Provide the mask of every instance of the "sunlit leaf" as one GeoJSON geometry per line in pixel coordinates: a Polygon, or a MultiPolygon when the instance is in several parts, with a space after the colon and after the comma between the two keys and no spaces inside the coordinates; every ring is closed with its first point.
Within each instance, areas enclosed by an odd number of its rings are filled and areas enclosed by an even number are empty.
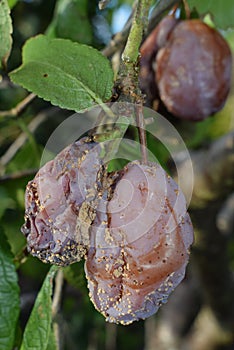
{"type": "Polygon", "coordinates": [[[7,241],[4,233],[2,228],[0,226],[0,279],[1,283],[0,292],[0,349],[8,350],[12,350],[14,342],[15,336],[15,332],[18,318],[19,314],[19,290],[16,271],[15,266],[13,260],[13,256],[10,250],[10,247],[7,241]]]}
{"type": "Polygon", "coordinates": [[[29,319],[24,332],[23,339],[20,350],[46,350],[48,345],[49,340],[51,335],[52,315],[52,301],[51,297],[52,293],[53,281],[55,274],[58,269],[56,266],[52,266],[45,279],[41,289],[38,295],[29,319]]]}
{"type": "Polygon", "coordinates": [[[9,7],[12,8],[17,4],[18,0],[8,0],[9,7]]]}
{"type": "Polygon", "coordinates": [[[0,212],[0,218],[1,218],[7,208],[14,208],[15,203],[13,199],[9,197],[9,195],[6,190],[3,186],[0,186],[0,197],[1,201],[0,212]]]}
{"type": "Polygon", "coordinates": [[[5,68],[11,49],[12,43],[11,32],[12,34],[12,23],[10,15],[10,9],[7,0],[1,0],[0,3],[0,68],[5,68]]]}
{"type": "Polygon", "coordinates": [[[234,28],[234,11],[233,0],[206,0],[208,1],[200,0],[188,0],[188,4],[189,4],[191,8],[194,7],[197,9],[200,14],[210,13],[211,14],[216,25],[220,28],[225,29],[230,28],[228,27],[234,28]]]}
{"type": "Polygon", "coordinates": [[[47,32],[50,36],[53,32],[54,37],[69,39],[80,43],[87,44],[91,44],[93,37],[93,32],[91,22],[89,16],[89,0],[58,0],[56,6],[53,20],[50,25],[47,32]]]}
{"type": "Polygon", "coordinates": [[[10,74],[11,79],[16,83],[35,93],[39,96],[55,105],[65,108],[77,111],[90,107],[95,103],[99,104],[109,99],[112,95],[113,79],[113,72],[108,61],[100,52],[93,48],[88,46],[75,43],[65,39],[54,39],[41,35],[27,41],[23,49],[23,65],[10,74]]]}
{"type": "Polygon", "coordinates": [[[51,328],[50,335],[49,334],[49,339],[46,350],[57,350],[58,348],[55,337],[53,328],[51,328]]]}

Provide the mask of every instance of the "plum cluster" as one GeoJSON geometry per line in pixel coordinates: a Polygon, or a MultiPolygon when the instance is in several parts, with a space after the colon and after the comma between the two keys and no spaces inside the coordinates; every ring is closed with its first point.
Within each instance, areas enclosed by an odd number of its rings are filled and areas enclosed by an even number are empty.
{"type": "Polygon", "coordinates": [[[130,162],[121,171],[109,172],[103,158],[103,149],[102,144],[94,142],[88,138],[84,138],[63,149],[56,157],[41,168],[33,180],[27,184],[25,199],[25,222],[21,230],[27,238],[28,249],[30,253],[45,262],[65,266],[85,258],[85,270],[91,299],[96,307],[109,322],[128,324],[139,319],[144,319],[155,313],[161,304],[166,302],[169,295],[184,277],[189,255],[189,248],[193,240],[193,229],[186,208],[185,198],[175,182],[158,163],[143,164],[139,161],[130,162]]]}

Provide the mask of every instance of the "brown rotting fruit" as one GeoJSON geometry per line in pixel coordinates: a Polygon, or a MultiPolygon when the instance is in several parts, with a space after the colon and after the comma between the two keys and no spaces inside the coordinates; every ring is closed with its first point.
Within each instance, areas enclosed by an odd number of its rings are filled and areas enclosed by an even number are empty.
{"type": "Polygon", "coordinates": [[[83,258],[87,251],[89,242],[88,230],[84,223],[84,216],[88,226],[92,222],[95,210],[95,199],[101,179],[103,171],[103,165],[100,156],[100,145],[84,138],[63,149],[54,159],[44,165],[38,172],[33,180],[28,183],[25,196],[25,223],[22,228],[22,232],[27,236],[28,249],[31,254],[38,257],[45,262],[61,265],[67,265],[83,258]]]}
{"type": "Polygon", "coordinates": [[[139,161],[132,161],[120,171],[109,173],[101,157],[101,145],[85,138],[69,146],[59,153],[56,157],[41,168],[33,180],[29,182],[26,191],[26,204],[25,223],[21,231],[27,236],[28,250],[43,261],[64,266],[86,258],[85,269],[91,299],[96,307],[109,322],[128,324],[136,320],[144,319],[156,312],[161,304],[166,302],[169,295],[184,277],[189,255],[189,248],[193,240],[193,230],[187,210],[184,196],[172,178],[156,163],[143,164],[139,161]]]}
{"type": "Polygon", "coordinates": [[[167,175],[160,165],[153,163],[144,165],[136,161],[130,163],[121,171],[121,175],[117,180],[112,196],[106,206],[106,210],[90,231],[90,247],[87,254],[85,268],[91,299],[96,307],[106,318],[110,322],[128,324],[136,320],[148,317],[157,311],[160,305],[165,302],[172,291],[180,282],[184,276],[189,254],[188,250],[193,240],[193,231],[190,219],[186,211],[186,203],[182,193],[172,178],[167,175]]]}

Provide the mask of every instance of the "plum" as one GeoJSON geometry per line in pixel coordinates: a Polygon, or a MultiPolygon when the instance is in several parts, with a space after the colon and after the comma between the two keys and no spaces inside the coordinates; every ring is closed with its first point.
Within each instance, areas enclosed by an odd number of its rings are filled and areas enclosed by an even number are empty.
{"type": "Polygon", "coordinates": [[[116,181],[112,197],[106,204],[106,210],[100,210],[97,206],[97,219],[90,232],[90,247],[88,251],[85,266],[86,275],[90,292],[90,297],[97,309],[105,316],[107,321],[124,324],[128,324],[136,320],[147,318],[156,312],[161,304],[166,302],[169,295],[184,277],[189,255],[189,248],[193,240],[193,230],[191,222],[186,210],[185,198],[173,179],[169,177],[159,164],[151,163],[145,165],[137,161],[130,163],[121,171],[121,175],[116,181]]]}

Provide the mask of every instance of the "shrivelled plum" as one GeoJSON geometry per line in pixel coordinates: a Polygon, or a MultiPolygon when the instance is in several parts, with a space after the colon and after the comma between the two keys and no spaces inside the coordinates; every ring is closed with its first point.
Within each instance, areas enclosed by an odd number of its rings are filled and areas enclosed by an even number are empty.
{"type": "Polygon", "coordinates": [[[22,228],[22,232],[27,236],[28,249],[32,255],[34,255],[46,262],[61,265],[66,265],[79,260],[86,254],[89,243],[88,228],[94,217],[95,209],[95,200],[101,181],[103,169],[102,161],[100,157],[100,145],[83,138],[63,150],[52,160],[44,165],[38,172],[33,180],[28,183],[25,196],[25,223],[22,228]],[[82,223],[86,222],[87,226],[82,223]]]}
{"type": "Polygon", "coordinates": [[[96,307],[105,317],[107,321],[124,324],[128,324],[136,320],[147,318],[158,310],[159,306],[166,301],[169,295],[184,277],[189,254],[189,248],[193,240],[193,230],[186,208],[185,198],[175,182],[166,173],[159,164],[153,163],[143,164],[139,161],[130,162],[126,167],[119,171],[108,173],[102,157],[101,145],[84,138],[61,151],[56,157],[41,168],[33,180],[29,182],[26,191],[26,202],[25,223],[21,230],[27,237],[28,248],[31,254],[46,262],[64,266],[86,258],[85,269],[91,299],[96,307]]]}
{"type": "Polygon", "coordinates": [[[180,282],[184,276],[189,254],[188,250],[193,240],[193,231],[190,219],[186,211],[185,198],[174,181],[165,172],[160,165],[153,163],[144,165],[137,161],[128,164],[122,171],[115,184],[111,199],[107,202],[105,210],[101,207],[97,207],[98,216],[90,232],[90,247],[87,253],[85,268],[91,299],[96,307],[106,318],[110,322],[128,324],[136,320],[146,318],[156,312],[161,304],[166,302],[169,295],[180,282]]]}

